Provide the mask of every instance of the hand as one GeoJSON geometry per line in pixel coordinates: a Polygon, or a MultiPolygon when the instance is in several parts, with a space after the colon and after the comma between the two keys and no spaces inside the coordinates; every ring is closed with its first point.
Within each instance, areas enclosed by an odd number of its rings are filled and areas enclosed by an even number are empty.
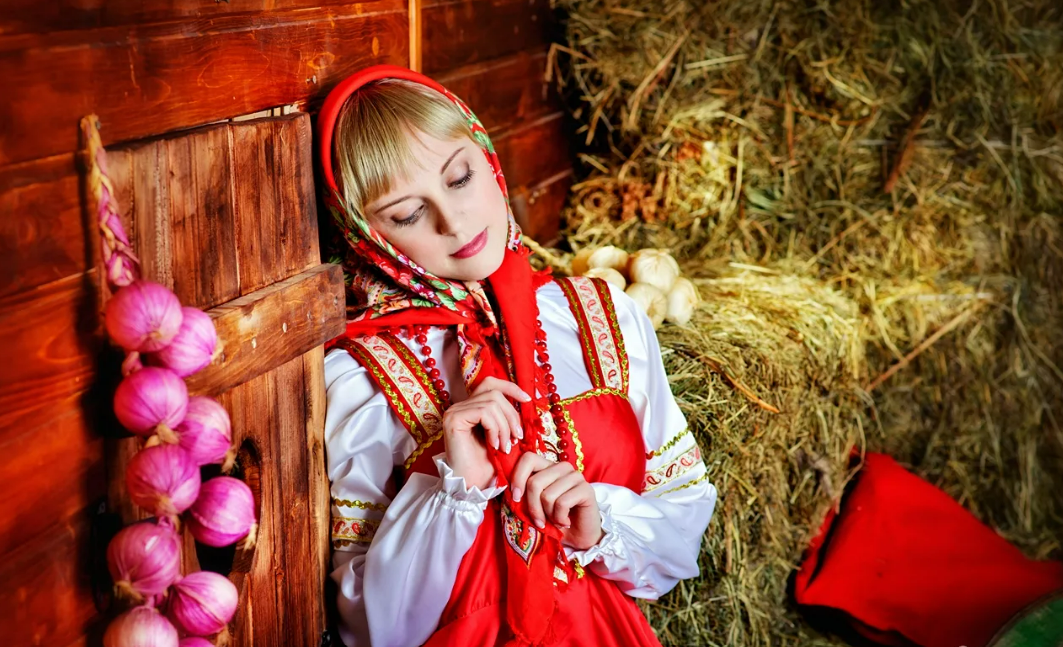
{"type": "Polygon", "coordinates": [[[443,427],[448,463],[456,475],[464,477],[469,487],[487,488],[494,476],[494,468],[488,459],[485,441],[494,447],[508,453],[523,435],[519,414],[506,396],[522,402],[530,401],[530,397],[515,384],[492,377],[486,377],[468,399],[453,405],[443,414],[443,427]],[[483,440],[477,432],[479,428],[483,430],[483,440]]]}
{"type": "Polygon", "coordinates": [[[529,510],[533,521],[537,527],[544,528],[547,518],[562,530],[562,543],[578,550],[585,550],[597,544],[603,536],[600,513],[593,488],[569,462],[554,463],[533,452],[527,452],[519,459],[511,478],[511,491],[515,502],[526,496],[529,510]]]}

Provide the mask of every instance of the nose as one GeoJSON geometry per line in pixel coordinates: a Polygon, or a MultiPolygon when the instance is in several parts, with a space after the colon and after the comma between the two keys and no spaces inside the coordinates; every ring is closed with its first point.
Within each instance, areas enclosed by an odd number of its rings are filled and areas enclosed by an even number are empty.
{"type": "Polygon", "coordinates": [[[460,233],[463,216],[459,209],[444,204],[437,204],[435,209],[436,213],[436,227],[438,235],[449,236],[453,236],[460,233]]]}

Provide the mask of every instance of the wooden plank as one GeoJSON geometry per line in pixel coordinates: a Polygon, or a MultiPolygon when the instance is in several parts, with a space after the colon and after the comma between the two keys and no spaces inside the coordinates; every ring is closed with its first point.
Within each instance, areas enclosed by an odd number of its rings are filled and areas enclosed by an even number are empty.
{"type": "MultiPolygon", "coordinates": [[[[240,15],[248,19],[263,12],[323,6],[350,4],[350,0],[229,0],[222,2],[203,0],[196,2],[176,2],[170,0],[54,0],[44,3],[32,0],[6,0],[0,6],[0,35],[68,30],[80,30],[136,24],[141,25],[179,20],[219,18],[228,15],[240,15]]],[[[382,0],[368,0],[363,5],[381,4],[382,0]]]]}
{"type": "Polygon", "coordinates": [[[317,603],[306,612],[319,629],[325,627],[327,622],[326,610],[328,603],[323,599],[330,570],[330,517],[331,513],[330,484],[327,476],[324,431],[326,403],[326,394],[324,376],[324,348],[319,346],[302,356],[304,388],[303,392],[305,443],[304,451],[308,459],[305,477],[308,481],[308,506],[309,552],[307,561],[309,570],[304,581],[317,603]]]}
{"type": "Polygon", "coordinates": [[[0,297],[42,285],[86,270],[92,263],[90,246],[85,237],[78,178],[74,155],[65,154],[21,164],[15,164],[0,168],[0,297]]]}
{"type": "Polygon", "coordinates": [[[511,205],[522,232],[543,244],[549,244],[556,241],[559,230],[561,210],[567,199],[574,172],[566,170],[530,188],[519,187],[516,192],[511,193],[511,205]]]}
{"type": "MultiPolygon", "coordinates": [[[[85,633],[97,612],[93,599],[89,573],[90,517],[87,512],[72,519],[58,522],[52,533],[41,541],[28,543],[18,552],[6,555],[0,564],[0,627],[4,627],[4,644],[42,646],[65,645],[85,633]]],[[[98,635],[88,644],[100,644],[98,635]]]]}
{"type": "Polygon", "coordinates": [[[323,264],[305,272],[229,302],[210,311],[222,344],[222,350],[215,363],[187,379],[190,392],[215,395],[243,383],[299,356],[343,331],[345,325],[344,286],[340,266],[332,264],[323,264]]]}
{"type": "Polygon", "coordinates": [[[570,169],[571,165],[563,127],[563,113],[558,112],[543,117],[492,137],[509,187],[513,189],[534,186],[560,172],[570,169]]]}
{"type": "Polygon", "coordinates": [[[246,294],[319,264],[316,200],[313,176],[312,133],[308,114],[298,114],[272,119],[264,119],[229,126],[232,141],[234,198],[240,293],[246,294]]]}
{"type": "Polygon", "coordinates": [[[0,330],[4,331],[4,344],[0,345],[0,365],[6,368],[0,372],[0,442],[19,432],[11,424],[27,412],[87,390],[95,379],[98,354],[102,348],[96,294],[96,271],[56,281],[40,288],[0,299],[0,330]]]}
{"type": "Polygon", "coordinates": [[[486,61],[522,51],[539,49],[543,44],[550,42],[549,32],[552,16],[548,0],[458,0],[450,2],[426,2],[422,10],[423,32],[423,65],[425,73],[431,75],[474,63],[486,61]]]}
{"type": "Polygon", "coordinates": [[[438,77],[438,81],[463,100],[474,112],[487,129],[493,133],[512,128],[522,122],[530,121],[549,113],[556,112],[560,106],[552,86],[544,83],[543,78],[546,64],[547,48],[532,52],[522,52],[503,58],[475,64],[449,71],[438,77]]]}
{"type": "Polygon", "coordinates": [[[8,437],[0,446],[0,492],[4,492],[4,513],[0,517],[0,555],[11,555],[18,547],[36,541],[48,540],[56,525],[90,507],[105,496],[107,489],[103,438],[94,422],[96,417],[80,399],[75,397],[63,401],[46,403],[16,420],[3,433],[8,437]]]}
{"type": "Polygon", "coordinates": [[[382,0],[366,9],[359,5],[262,13],[251,17],[235,15],[184,22],[31,35],[0,37],[0,78],[18,91],[0,105],[0,166],[76,150],[78,145],[78,118],[95,111],[102,122],[101,134],[104,146],[298,102],[317,103],[340,80],[360,68],[377,63],[406,64],[408,53],[408,20],[403,0],[382,0]]]}

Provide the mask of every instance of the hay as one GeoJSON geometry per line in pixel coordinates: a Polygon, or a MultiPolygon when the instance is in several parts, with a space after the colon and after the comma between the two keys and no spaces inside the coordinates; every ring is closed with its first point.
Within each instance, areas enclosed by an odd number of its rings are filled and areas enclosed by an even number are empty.
{"type": "Polygon", "coordinates": [[[704,305],[688,328],[663,327],[661,337],[676,396],[697,432],[721,495],[720,509],[706,538],[701,577],[645,608],[666,645],[737,645],[835,644],[806,625],[785,598],[787,580],[807,540],[846,482],[849,450],[887,452],[944,490],[1034,558],[1063,558],[1063,258],[1063,7],[1053,0],[1006,4],[992,0],[810,3],[726,0],[717,2],[554,0],[566,17],[564,41],[551,50],[550,69],[579,128],[581,175],[566,209],[566,250],[553,250],[553,265],[585,245],[669,248],[702,291],[704,305]]]}

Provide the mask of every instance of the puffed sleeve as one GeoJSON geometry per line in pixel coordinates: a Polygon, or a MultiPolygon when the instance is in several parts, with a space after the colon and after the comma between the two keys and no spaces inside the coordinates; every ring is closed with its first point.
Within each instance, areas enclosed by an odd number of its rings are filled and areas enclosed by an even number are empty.
{"type": "Polygon", "coordinates": [[[641,492],[612,484],[592,483],[601,513],[604,536],[598,544],[585,551],[568,551],[572,557],[604,578],[616,581],[627,594],[633,597],[656,599],[673,588],[679,580],[697,576],[701,542],[713,512],[717,496],[716,488],[710,483],[700,450],[670,389],[656,334],[646,314],[623,291],[610,286],[630,366],[629,398],[642,430],[648,459],[641,492]]]}
{"type": "Polygon", "coordinates": [[[435,629],[452,590],[460,563],[475,537],[489,500],[505,488],[467,488],[464,479],[453,474],[442,454],[434,457],[439,476],[413,474],[397,493],[392,477],[395,465],[402,465],[415,448],[412,440],[365,369],[343,350],[333,350],[325,358],[326,406],[325,436],[332,501],[333,580],[337,583],[341,638],[348,647],[400,647],[423,644],[435,629]]]}

